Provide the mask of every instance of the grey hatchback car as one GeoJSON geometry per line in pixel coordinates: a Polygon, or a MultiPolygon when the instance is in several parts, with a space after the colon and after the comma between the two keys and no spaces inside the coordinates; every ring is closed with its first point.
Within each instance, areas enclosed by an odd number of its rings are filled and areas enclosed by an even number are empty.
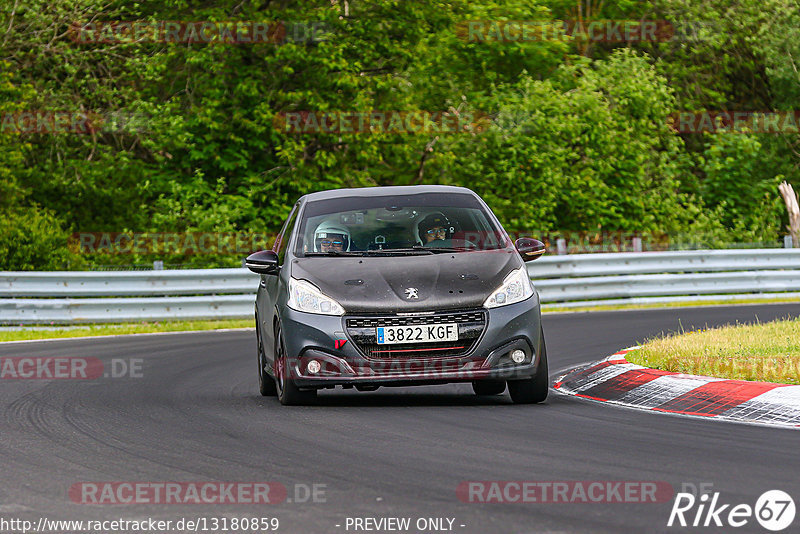
{"type": "Polygon", "coordinates": [[[297,200],[272,249],[248,255],[245,266],[260,276],[255,309],[260,394],[278,397],[282,405],[303,404],[313,401],[319,390],[340,386],[369,392],[383,386],[402,386],[470,382],[477,395],[500,395],[507,389],[515,403],[537,403],[546,399],[548,391],[548,368],[538,295],[530,280],[524,262],[540,257],[545,251],[542,242],[524,237],[513,243],[490,209],[477,194],[466,188],[432,185],[330,190],[307,195],[297,200]]]}

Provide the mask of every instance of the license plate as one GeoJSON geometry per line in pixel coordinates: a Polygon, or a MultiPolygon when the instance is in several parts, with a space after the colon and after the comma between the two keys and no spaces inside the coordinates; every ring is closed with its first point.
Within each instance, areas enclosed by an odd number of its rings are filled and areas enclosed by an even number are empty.
{"type": "Polygon", "coordinates": [[[446,324],[423,325],[411,326],[396,326],[376,327],[376,334],[377,344],[419,343],[425,342],[453,341],[458,340],[458,326],[455,322],[446,324]]]}

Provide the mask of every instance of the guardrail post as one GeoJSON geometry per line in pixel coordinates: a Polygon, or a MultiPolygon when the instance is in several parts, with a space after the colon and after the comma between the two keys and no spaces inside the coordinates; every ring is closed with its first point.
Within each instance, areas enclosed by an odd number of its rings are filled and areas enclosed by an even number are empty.
{"type": "Polygon", "coordinates": [[[633,252],[642,252],[642,241],[641,237],[633,237],[632,240],[632,244],[633,252]]]}
{"type": "Polygon", "coordinates": [[[161,260],[157,260],[153,262],[153,270],[163,270],[164,268],[163,261],[161,260]]]}
{"type": "Polygon", "coordinates": [[[557,245],[557,254],[560,255],[565,255],[568,253],[567,250],[566,239],[564,238],[558,238],[556,243],[557,245]]]}
{"type": "Polygon", "coordinates": [[[793,243],[792,236],[790,235],[785,235],[784,238],[784,248],[793,248],[793,243]]]}

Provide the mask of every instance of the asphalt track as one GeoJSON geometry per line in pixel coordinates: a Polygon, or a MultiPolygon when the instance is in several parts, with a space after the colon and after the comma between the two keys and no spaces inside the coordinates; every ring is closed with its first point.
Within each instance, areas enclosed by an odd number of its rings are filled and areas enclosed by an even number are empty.
{"type": "MultiPolygon", "coordinates": [[[[77,356],[142,360],[142,377],[92,380],[3,380],[0,386],[0,459],[0,518],[60,519],[222,517],[279,517],[281,533],[344,533],[346,517],[455,517],[455,533],[558,532],[676,532],[683,529],[665,527],[672,501],[656,504],[480,504],[460,502],[455,493],[460,482],[474,480],[585,481],[664,480],[678,490],[683,483],[711,483],[723,502],[752,504],[766,489],[784,489],[800,505],[800,431],[627,410],[551,393],[544,405],[514,406],[506,394],[495,398],[476,398],[467,384],[381,390],[369,393],[339,390],[321,393],[319,406],[282,408],[274,398],[263,398],[257,393],[254,333],[222,332],[0,345],[0,356],[77,356]],[[290,499],[295,484],[326,484],[325,502],[270,505],[83,505],[70,502],[69,487],[83,481],[169,481],[277,481],[288,487],[290,499]]],[[[800,314],[800,306],[796,304],[557,314],[544,316],[552,380],[562,370],[603,357],[657,332],[800,314]]],[[[739,531],[765,532],[754,520],[739,531]]]]}

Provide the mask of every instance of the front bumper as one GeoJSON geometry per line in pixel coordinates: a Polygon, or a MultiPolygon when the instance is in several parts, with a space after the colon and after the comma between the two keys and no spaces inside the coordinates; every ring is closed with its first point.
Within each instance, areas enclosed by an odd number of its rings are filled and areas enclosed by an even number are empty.
{"type": "Polygon", "coordinates": [[[377,360],[365,357],[347,333],[344,317],[316,315],[285,308],[281,321],[287,352],[290,376],[300,388],[322,388],[340,385],[408,385],[446,383],[490,379],[525,379],[535,376],[539,367],[541,340],[539,296],[535,294],[531,298],[519,303],[488,310],[488,317],[483,333],[472,349],[462,356],[445,358],[401,358],[377,360]],[[527,356],[521,364],[514,364],[507,355],[514,349],[522,349],[527,356]],[[313,360],[321,364],[318,373],[308,371],[308,364],[313,360]],[[336,349],[336,340],[348,340],[344,345],[336,349]]]}

